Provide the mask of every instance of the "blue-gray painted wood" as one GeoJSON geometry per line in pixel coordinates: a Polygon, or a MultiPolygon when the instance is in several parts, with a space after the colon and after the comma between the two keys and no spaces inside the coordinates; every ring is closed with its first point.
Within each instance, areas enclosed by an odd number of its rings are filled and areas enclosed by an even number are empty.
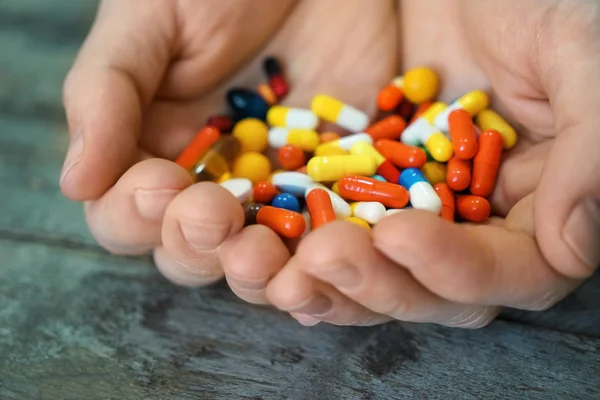
{"type": "Polygon", "coordinates": [[[148,258],[111,257],[96,245],[87,231],[80,206],[61,197],[57,182],[68,138],[61,104],[61,83],[92,21],[97,2],[84,0],[8,0],[0,2],[0,263],[0,399],[344,399],[506,399],[600,399],[600,273],[571,296],[548,312],[530,313],[508,309],[497,322],[482,330],[468,331],[416,324],[389,324],[375,328],[301,327],[287,316],[268,307],[251,306],[236,299],[223,284],[203,289],[184,289],[169,284],[156,271],[148,258]]]}

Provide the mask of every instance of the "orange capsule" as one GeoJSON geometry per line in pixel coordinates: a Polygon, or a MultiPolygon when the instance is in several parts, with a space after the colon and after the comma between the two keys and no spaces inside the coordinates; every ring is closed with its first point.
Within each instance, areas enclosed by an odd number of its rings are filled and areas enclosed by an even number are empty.
{"type": "Polygon", "coordinates": [[[286,238],[291,239],[299,237],[303,234],[306,228],[306,222],[302,214],[284,209],[271,206],[264,206],[257,212],[256,217],[257,223],[268,227],[278,234],[286,238]]]}
{"type": "Polygon", "coordinates": [[[205,126],[200,130],[192,141],[183,151],[179,156],[176,161],[177,164],[188,170],[193,167],[198,161],[207,151],[211,146],[219,140],[221,135],[219,130],[213,126],[205,126]]]}
{"type": "Polygon", "coordinates": [[[398,141],[387,139],[380,139],[375,142],[375,148],[387,159],[400,168],[420,168],[424,166],[427,161],[427,156],[424,150],[418,147],[407,145],[398,141]]]}
{"type": "Polygon", "coordinates": [[[274,92],[270,85],[263,83],[257,87],[257,91],[260,96],[270,105],[273,105],[277,103],[277,97],[274,92]]]}
{"type": "Polygon", "coordinates": [[[401,135],[407,124],[403,118],[399,116],[395,115],[391,115],[375,123],[366,129],[365,132],[371,136],[373,140],[384,139],[398,139],[401,135]]]}
{"type": "Polygon", "coordinates": [[[495,184],[500,163],[503,147],[503,139],[500,133],[494,130],[488,130],[481,133],[479,137],[479,149],[473,161],[473,168],[470,189],[471,194],[478,196],[485,197],[489,196],[493,191],[495,184]]]}
{"type": "Polygon", "coordinates": [[[320,143],[325,143],[335,141],[340,139],[340,135],[338,133],[334,132],[324,132],[319,135],[320,143]]]}
{"type": "Polygon", "coordinates": [[[354,175],[347,175],[340,180],[338,186],[339,195],[348,200],[363,202],[378,202],[389,208],[399,209],[405,207],[409,200],[409,193],[405,187],[396,184],[379,181],[371,178],[354,175]]]}
{"type": "Polygon", "coordinates": [[[459,158],[465,160],[471,160],[477,153],[478,144],[477,143],[477,137],[475,131],[475,126],[469,113],[463,109],[456,109],[450,113],[448,117],[449,133],[452,142],[455,155],[459,158]]]}
{"type": "Polygon", "coordinates": [[[310,191],[306,197],[306,202],[311,221],[311,226],[313,230],[325,224],[336,220],[336,214],[335,214],[330,196],[327,191],[319,188],[310,191]]]}
{"type": "Polygon", "coordinates": [[[436,192],[442,203],[442,208],[440,212],[440,216],[444,219],[449,221],[454,222],[455,206],[455,197],[453,192],[446,183],[438,183],[434,185],[434,189],[436,192]]]}
{"type": "Polygon", "coordinates": [[[483,197],[471,195],[460,195],[456,197],[456,212],[461,218],[469,222],[480,223],[487,221],[491,212],[491,207],[489,201],[483,197]]]}
{"type": "Polygon", "coordinates": [[[287,144],[278,149],[278,160],[281,166],[286,170],[294,170],[299,168],[303,166],[306,162],[306,158],[305,154],[302,149],[297,146],[291,144],[287,144]]]}
{"type": "Polygon", "coordinates": [[[409,122],[409,124],[411,124],[423,114],[434,102],[432,101],[426,101],[418,106],[417,110],[415,112],[409,122]]]}
{"type": "Polygon", "coordinates": [[[462,160],[454,156],[447,162],[446,175],[446,181],[449,187],[453,190],[459,192],[465,190],[469,187],[471,180],[471,165],[470,161],[466,160],[462,160]]]}
{"type": "Polygon", "coordinates": [[[378,108],[383,111],[391,111],[398,106],[401,101],[403,97],[403,93],[401,89],[397,86],[391,83],[381,89],[377,97],[378,108]]]}
{"type": "Polygon", "coordinates": [[[274,185],[270,182],[266,181],[259,181],[254,185],[253,192],[253,198],[255,202],[262,203],[270,203],[274,197],[278,194],[278,192],[274,185]]]}

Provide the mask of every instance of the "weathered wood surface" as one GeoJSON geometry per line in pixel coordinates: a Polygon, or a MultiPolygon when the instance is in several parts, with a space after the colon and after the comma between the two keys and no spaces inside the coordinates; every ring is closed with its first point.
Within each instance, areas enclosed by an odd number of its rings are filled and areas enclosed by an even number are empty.
{"type": "Polygon", "coordinates": [[[67,140],[60,101],[62,80],[92,20],[96,5],[93,1],[8,0],[0,2],[0,258],[0,399],[343,399],[508,399],[600,399],[600,274],[555,308],[540,314],[510,310],[488,328],[476,331],[453,330],[430,325],[392,324],[373,328],[301,327],[290,318],[267,307],[250,306],[236,299],[224,285],[194,290],[174,287],[159,276],[148,259],[107,256],[94,242],[87,231],[79,205],[63,200],[58,188],[58,178],[67,140]]]}

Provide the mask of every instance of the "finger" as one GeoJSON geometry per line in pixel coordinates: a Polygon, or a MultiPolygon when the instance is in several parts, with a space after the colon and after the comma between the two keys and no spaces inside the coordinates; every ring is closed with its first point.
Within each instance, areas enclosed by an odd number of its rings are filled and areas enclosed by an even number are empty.
{"type": "Polygon", "coordinates": [[[431,291],[444,298],[454,302],[492,306],[499,305],[532,310],[545,309],[560,300],[578,284],[559,274],[549,266],[540,251],[531,232],[533,221],[533,196],[528,196],[515,206],[507,218],[504,226],[455,224],[446,221],[433,214],[420,211],[410,211],[392,216],[381,221],[373,230],[375,247],[392,260],[406,267],[418,282],[431,291]]]}
{"type": "Polygon", "coordinates": [[[426,289],[412,277],[410,273],[401,266],[393,263],[374,248],[370,232],[358,226],[344,222],[336,222],[323,227],[309,235],[300,245],[296,256],[303,271],[331,285],[354,301],[379,314],[387,315],[396,320],[416,322],[427,322],[469,328],[478,328],[490,323],[499,311],[494,307],[472,306],[455,303],[441,298],[426,289]]]}
{"type": "Polygon", "coordinates": [[[179,192],[193,183],[188,173],[177,165],[169,161],[158,159],[148,159],[133,166],[119,179],[115,185],[99,199],[86,204],[86,218],[92,234],[101,245],[114,254],[125,254],[130,255],[146,253],[161,242],[161,227],[164,214],[169,204],[179,192]]]}
{"type": "Polygon", "coordinates": [[[290,312],[299,322],[308,325],[315,325],[315,320],[331,323],[337,325],[349,325],[368,326],[390,321],[389,317],[376,314],[351,300],[329,285],[319,281],[301,271],[301,261],[293,256],[285,267],[269,282],[266,290],[267,298],[273,305],[281,310],[290,312]]]}
{"type": "Polygon", "coordinates": [[[219,249],[219,258],[228,283],[231,288],[241,299],[254,304],[268,304],[265,292],[268,281],[289,261],[290,253],[280,238],[270,229],[261,225],[252,225],[229,238],[219,249]]]}
{"type": "Polygon", "coordinates": [[[162,241],[164,249],[160,248],[155,251],[155,260],[160,271],[168,278],[179,284],[190,286],[195,286],[211,283],[222,278],[223,272],[220,266],[217,250],[227,239],[241,230],[244,223],[244,212],[238,200],[222,186],[210,182],[196,183],[178,194],[176,198],[169,204],[163,221],[162,232],[162,241]]]}
{"type": "Polygon", "coordinates": [[[169,61],[171,43],[174,33],[174,20],[154,3],[142,5],[119,1],[105,1],[100,8],[94,26],[65,82],[64,89],[64,100],[71,138],[61,177],[61,189],[66,196],[75,200],[88,200],[96,198],[106,191],[139,157],[137,146],[143,109],[147,106],[154,94],[169,61]]]}

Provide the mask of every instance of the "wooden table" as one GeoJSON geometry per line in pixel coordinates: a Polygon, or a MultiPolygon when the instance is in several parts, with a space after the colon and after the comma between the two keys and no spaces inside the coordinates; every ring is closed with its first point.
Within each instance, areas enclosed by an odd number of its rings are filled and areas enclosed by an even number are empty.
{"type": "Polygon", "coordinates": [[[79,205],[65,200],[59,192],[58,178],[67,142],[61,99],[61,82],[92,20],[96,3],[84,0],[13,0],[0,3],[0,243],[0,399],[394,399],[600,399],[600,274],[555,308],[542,314],[510,310],[488,328],[475,331],[448,329],[436,326],[397,323],[371,328],[343,328],[323,325],[305,329],[282,312],[242,303],[223,286],[193,290],[175,287],[159,276],[148,258],[125,258],[108,255],[90,238],[79,205]]]}

